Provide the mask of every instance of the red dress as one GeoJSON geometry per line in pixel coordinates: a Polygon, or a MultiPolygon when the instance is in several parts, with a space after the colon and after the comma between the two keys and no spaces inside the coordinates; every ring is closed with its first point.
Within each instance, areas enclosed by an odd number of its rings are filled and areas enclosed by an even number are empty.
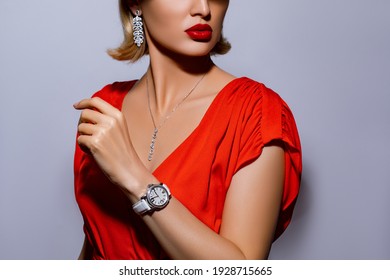
{"type": "MultiPolygon", "coordinates": [[[[285,152],[285,180],[281,210],[275,236],[275,240],[284,231],[290,222],[299,189],[302,165],[300,141],[293,116],[285,102],[275,93],[262,84],[244,77],[235,79],[224,87],[215,98],[197,127],[190,135],[153,173],[157,179],[168,185],[174,197],[180,201],[199,219],[213,230],[219,232],[225,197],[233,176],[241,168],[256,160],[261,154],[263,147],[274,140],[282,141],[285,152]]],[[[119,188],[111,183],[99,168],[92,157],[85,153],[76,145],[74,164],[75,184],[75,195],[84,220],[84,231],[89,244],[93,249],[91,259],[164,259],[168,258],[144,222],[132,211],[130,203],[119,188]]],[[[95,94],[120,110],[124,98],[136,81],[129,82],[117,82],[104,88],[95,94]]]]}

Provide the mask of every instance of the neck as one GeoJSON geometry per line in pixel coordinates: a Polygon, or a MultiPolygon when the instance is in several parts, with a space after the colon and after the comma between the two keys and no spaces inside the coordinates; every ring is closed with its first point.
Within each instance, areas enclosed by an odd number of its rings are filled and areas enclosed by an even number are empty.
{"type": "MultiPolygon", "coordinates": [[[[150,99],[151,105],[157,117],[166,116],[172,109],[197,83],[201,78],[209,72],[214,66],[209,56],[201,57],[186,57],[175,54],[166,55],[161,53],[157,54],[152,52],[150,55],[150,65],[148,70],[150,99]]],[[[200,83],[194,91],[194,94],[203,87],[200,83]]]]}

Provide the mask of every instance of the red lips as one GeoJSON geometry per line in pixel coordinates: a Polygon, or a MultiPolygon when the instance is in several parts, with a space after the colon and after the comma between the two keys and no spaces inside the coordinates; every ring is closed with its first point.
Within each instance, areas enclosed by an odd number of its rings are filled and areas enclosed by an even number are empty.
{"type": "Polygon", "coordinates": [[[192,39],[196,41],[209,41],[212,37],[212,33],[213,31],[211,27],[207,24],[199,24],[195,25],[185,31],[189,36],[192,39]]]}

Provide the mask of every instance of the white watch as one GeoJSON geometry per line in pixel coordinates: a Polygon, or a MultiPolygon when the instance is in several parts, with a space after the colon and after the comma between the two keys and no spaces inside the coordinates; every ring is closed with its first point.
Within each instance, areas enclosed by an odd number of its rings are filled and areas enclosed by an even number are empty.
{"type": "Polygon", "coordinates": [[[145,195],[141,197],[141,199],[132,206],[133,209],[137,214],[142,215],[156,210],[160,210],[167,206],[171,198],[171,194],[168,187],[165,184],[162,183],[158,184],[149,184],[145,195]]]}

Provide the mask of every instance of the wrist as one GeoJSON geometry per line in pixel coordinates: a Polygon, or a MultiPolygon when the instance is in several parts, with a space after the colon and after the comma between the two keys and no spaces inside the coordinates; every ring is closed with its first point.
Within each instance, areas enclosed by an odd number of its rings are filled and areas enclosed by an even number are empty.
{"type": "Polygon", "coordinates": [[[131,203],[134,203],[138,201],[146,194],[148,187],[149,184],[158,184],[159,182],[151,173],[147,173],[142,176],[138,176],[137,178],[129,178],[124,188],[126,190],[126,194],[131,203]]]}

